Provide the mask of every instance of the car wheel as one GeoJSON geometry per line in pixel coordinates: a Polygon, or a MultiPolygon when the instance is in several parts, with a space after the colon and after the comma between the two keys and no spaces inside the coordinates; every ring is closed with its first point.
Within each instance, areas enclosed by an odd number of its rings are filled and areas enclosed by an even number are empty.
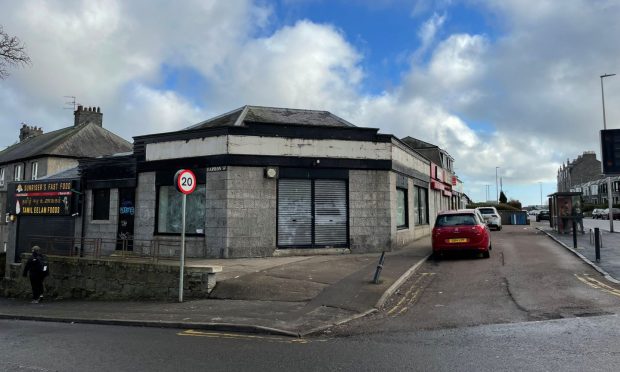
{"type": "Polygon", "coordinates": [[[487,252],[483,252],[482,256],[484,256],[482,257],[486,259],[490,258],[490,251],[485,251],[487,252]]]}
{"type": "Polygon", "coordinates": [[[498,226],[497,230],[500,231],[502,230],[502,226],[498,226]]]}

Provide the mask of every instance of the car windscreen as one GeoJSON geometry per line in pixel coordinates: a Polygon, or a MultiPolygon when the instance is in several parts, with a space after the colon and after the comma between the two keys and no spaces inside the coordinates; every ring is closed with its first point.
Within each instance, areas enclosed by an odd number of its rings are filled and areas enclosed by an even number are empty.
{"type": "Polygon", "coordinates": [[[451,214],[447,215],[439,215],[436,222],[435,226],[438,227],[461,226],[471,226],[476,225],[476,220],[473,214],[451,214]]]}
{"type": "Polygon", "coordinates": [[[479,208],[481,209],[477,209],[481,212],[479,213],[486,214],[493,214],[495,213],[494,209],[490,208],[479,208]]]}

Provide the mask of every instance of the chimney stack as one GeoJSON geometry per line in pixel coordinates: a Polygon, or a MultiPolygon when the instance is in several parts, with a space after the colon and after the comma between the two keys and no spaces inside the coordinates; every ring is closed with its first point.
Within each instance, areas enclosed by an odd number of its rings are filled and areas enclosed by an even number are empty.
{"type": "Polygon", "coordinates": [[[35,126],[28,126],[27,124],[23,123],[22,122],[22,126],[20,129],[19,138],[20,142],[32,137],[34,137],[43,134],[43,129],[35,126]]]}
{"type": "Polygon", "coordinates": [[[74,126],[84,125],[90,123],[92,123],[102,128],[102,118],[103,114],[101,112],[100,107],[90,107],[86,108],[81,105],[78,105],[77,109],[74,113],[74,126]]]}

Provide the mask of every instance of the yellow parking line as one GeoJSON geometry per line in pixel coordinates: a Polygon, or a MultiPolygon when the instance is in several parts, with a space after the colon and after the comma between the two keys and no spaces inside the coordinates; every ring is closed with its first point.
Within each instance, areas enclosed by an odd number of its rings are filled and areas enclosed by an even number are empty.
{"type": "Polygon", "coordinates": [[[593,288],[597,289],[615,296],[620,297],[620,290],[619,290],[604,283],[585,274],[582,276],[575,274],[577,279],[593,288]]]}
{"type": "Polygon", "coordinates": [[[309,342],[305,339],[295,338],[269,337],[254,335],[233,334],[227,333],[207,332],[192,330],[185,330],[185,331],[177,333],[178,336],[203,337],[211,338],[230,339],[257,340],[265,341],[269,342],[290,343],[297,343],[304,344],[309,342]]]}
{"type": "Polygon", "coordinates": [[[435,273],[420,273],[420,275],[416,278],[407,292],[403,296],[387,313],[387,315],[391,315],[397,312],[396,316],[402,313],[407,310],[408,306],[412,304],[417,298],[421,292],[421,288],[416,287],[425,277],[435,275],[435,273]],[[407,307],[402,305],[406,302],[407,307]]]}

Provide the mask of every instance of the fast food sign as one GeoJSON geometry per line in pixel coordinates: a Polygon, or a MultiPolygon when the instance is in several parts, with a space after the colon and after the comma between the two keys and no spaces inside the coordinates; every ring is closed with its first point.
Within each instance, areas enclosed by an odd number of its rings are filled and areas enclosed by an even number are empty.
{"type": "Polygon", "coordinates": [[[12,203],[14,205],[9,205],[15,215],[72,215],[72,210],[73,186],[71,181],[64,180],[62,181],[52,181],[21,183],[15,185],[14,197],[12,203]]]}

